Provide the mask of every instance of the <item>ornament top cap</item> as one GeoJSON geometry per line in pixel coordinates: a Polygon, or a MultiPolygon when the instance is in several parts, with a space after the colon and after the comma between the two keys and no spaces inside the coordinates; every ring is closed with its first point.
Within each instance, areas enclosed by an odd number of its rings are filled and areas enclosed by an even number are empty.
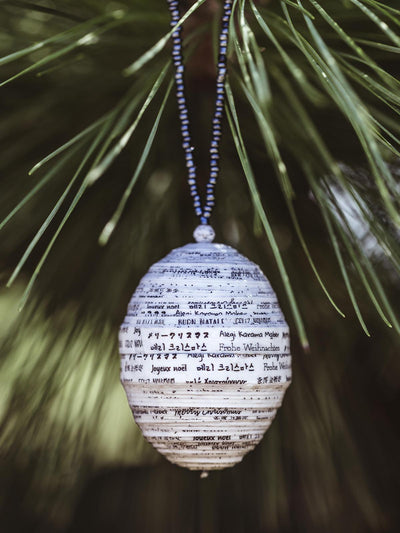
{"type": "Polygon", "coordinates": [[[215,232],[211,226],[206,224],[200,224],[195,230],[193,234],[194,239],[198,243],[210,243],[214,240],[215,236],[215,232]]]}

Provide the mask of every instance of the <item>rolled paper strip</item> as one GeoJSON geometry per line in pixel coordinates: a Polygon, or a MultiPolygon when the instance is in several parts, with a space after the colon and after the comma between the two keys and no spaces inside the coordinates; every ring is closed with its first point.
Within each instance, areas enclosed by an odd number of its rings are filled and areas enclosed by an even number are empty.
{"type": "Polygon", "coordinates": [[[120,330],[121,379],[136,421],[149,442],[173,463],[194,470],[208,471],[233,466],[260,441],[273,420],[291,380],[291,364],[289,330],[271,285],[258,266],[227,245],[200,242],[186,245],[173,251],[151,267],[140,283],[130,301],[126,318],[120,330]]]}

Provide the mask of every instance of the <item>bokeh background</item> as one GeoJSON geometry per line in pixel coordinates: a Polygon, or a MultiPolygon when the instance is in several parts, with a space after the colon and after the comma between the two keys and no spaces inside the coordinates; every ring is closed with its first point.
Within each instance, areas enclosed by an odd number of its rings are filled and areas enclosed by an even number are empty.
{"type": "MultiPolygon", "coordinates": [[[[398,314],[400,297],[399,164],[398,142],[400,19],[395,2],[360,1],[238,1],[231,30],[229,123],[226,119],[214,221],[218,241],[228,243],[261,266],[276,291],[292,331],[293,381],[280,412],[261,444],[234,469],[213,473],[207,479],[169,464],[146,443],[134,423],[119,380],[117,334],[131,294],[148,267],[172,249],[190,241],[196,222],[188,192],[173,93],[163,102],[172,76],[169,60],[168,14],[163,0],[1,1],[0,5],[0,190],[0,342],[0,530],[6,532],[172,532],[177,533],[394,532],[399,530],[400,459],[399,450],[400,367],[398,314]],[[311,266],[315,268],[344,319],[326,297],[311,266]],[[132,134],[125,145],[121,140],[130,127],[132,134]]],[[[201,187],[207,182],[208,147],[214,91],[214,61],[220,2],[207,0],[185,22],[188,97],[201,187]]],[[[183,11],[195,3],[182,1],[183,11]]]]}

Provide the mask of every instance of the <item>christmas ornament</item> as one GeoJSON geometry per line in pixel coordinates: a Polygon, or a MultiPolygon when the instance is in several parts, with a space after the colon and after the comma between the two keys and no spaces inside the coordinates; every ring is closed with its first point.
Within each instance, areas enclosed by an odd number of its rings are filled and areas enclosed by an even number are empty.
{"type": "Polygon", "coordinates": [[[121,378],[136,421],[147,439],[172,462],[191,469],[210,470],[232,466],[257,444],[275,416],[291,377],[288,329],[272,288],[259,267],[226,245],[201,242],[186,245],[173,251],[159,262],[153,265],[141,281],[128,306],[128,313],[121,328],[120,349],[122,357],[121,378]]]}
{"type": "MultiPolygon", "coordinates": [[[[127,315],[120,330],[121,379],[136,421],[149,442],[172,462],[189,469],[206,471],[233,466],[259,442],[275,416],[291,379],[291,365],[288,327],[271,286],[259,267],[229,246],[213,243],[214,231],[208,223],[214,203],[213,192],[219,169],[218,165],[225,86],[227,41],[232,0],[225,0],[222,20],[217,79],[217,92],[210,152],[210,174],[204,208],[199,197],[184,90],[181,29],[175,29],[172,36],[177,96],[190,189],[201,225],[193,232],[196,242],[174,250],[151,268],[141,281],[130,301],[127,315]]],[[[178,0],[168,0],[174,28],[180,17],[178,0]]]]}

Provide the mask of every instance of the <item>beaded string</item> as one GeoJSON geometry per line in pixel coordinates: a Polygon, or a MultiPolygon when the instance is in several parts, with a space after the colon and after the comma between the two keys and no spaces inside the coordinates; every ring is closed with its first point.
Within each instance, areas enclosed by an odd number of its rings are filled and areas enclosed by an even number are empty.
{"type": "MultiPolygon", "coordinates": [[[[202,206],[197,184],[197,175],[196,168],[193,158],[193,149],[189,125],[188,111],[185,94],[184,73],[185,69],[183,58],[182,27],[177,28],[172,35],[173,48],[172,53],[173,62],[175,67],[175,75],[176,95],[181,126],[182,140],[182,145],[185,153],[186,165],[188,172],[188,182],[196,215],[200,218],[200,223],[207,226],[214,204],[214,189],[219,173],[219,151],[221,136],[221,124],[223,116],[223,110],[225,95],[225,84],[227,56],[228,32],[233,0],[224,0],[223,13],[219,38],[219,50],[217,66],[216,97],[212,124],[212,132],[210,148],[210,173],[208,182],[206,186],[206,196],[204,206],[202,206]]],[[[166,0],[171,14],[171,26],[175,26],[181,18],[179,0],[166,0]]]]}

